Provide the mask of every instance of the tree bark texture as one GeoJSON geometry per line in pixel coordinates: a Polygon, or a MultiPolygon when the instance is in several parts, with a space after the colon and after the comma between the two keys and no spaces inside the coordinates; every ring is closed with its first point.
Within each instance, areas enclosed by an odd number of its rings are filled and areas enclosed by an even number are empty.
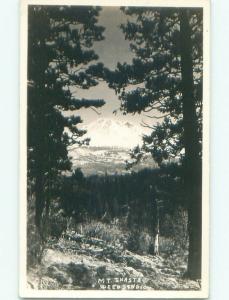
{"type": "Polygon", "coordinates": [[[195,103],[194,94],[193,68],[192,61],[192,53],[191,30],[188,18],[188,9],[181,9],[180,14],[180,31],[181,37],[180,41],[181,59],[182,88],[183,100],[183,111],[184,133],[185,156],[184,169],[184,178],[185,190],[188,206],[188,220],[189,242],[189,250],[187,276],[195,280],[201,278],[201,254],[202,246],[201,242],[202,238],[202,161],[200,157],[200,148],[198,140],[198,127],[195,103]]]}

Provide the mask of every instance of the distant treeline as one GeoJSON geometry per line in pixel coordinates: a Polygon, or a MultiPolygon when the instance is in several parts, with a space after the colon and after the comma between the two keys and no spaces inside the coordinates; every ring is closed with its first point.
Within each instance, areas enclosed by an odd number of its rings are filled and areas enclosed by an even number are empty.
{"type": "Polygon", "coordinates": [[[92,219],[99,219],[105,222],[108,222],[115,218],[126,218],[126,223],[128,227],[132,228],[136,226],[149,229],[155,231],[157,224],[158,209],[161,221],[166,214],[172,215],[179,206],[185,207],[181,171],[181,167],[176,164],[171,164],[158,169],[145,169],[138,172],[133,172],[129,174],[121,175],[117,174],[100,176],[96,175],[85,177],[80,169],[76,169],[71,177],[64,177],[60,190],[61,207],[64,211],[67,217],[71,217],[80,222],[92,219]]]}

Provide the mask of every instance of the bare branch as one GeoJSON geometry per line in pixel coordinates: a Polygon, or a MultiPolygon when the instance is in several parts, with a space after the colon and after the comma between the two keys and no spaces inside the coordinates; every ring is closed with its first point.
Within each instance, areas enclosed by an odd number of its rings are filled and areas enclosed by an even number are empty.
{"type": "Polygon", "coordinates": [[[151,126],[146,123],[142,120],[141,125],[143,127],[151,129],[153,129],[155,128],[151,126]]]}
{"type": "Polygon", "coordinates": [[[93,76],[95,77],[97,81],[101,82],[105,82],[103,81],[105,80],[97,76],[93,76]]]}
{"type": "Polygon", "coordinates": [[[161,119],[165,117],[170,116],[170,113],[167,114],[162,116],[155,116],[143,115],[145,116],[152,119],[161,119]]]}
{"type": "Polygon", "coordinates": [[[86,70],[86,68],[82,66],[78,68],[79,69],[74,70],[73,74],[75,74],[79,72],[81,70],[86,70]]]}
{"type": "Polygon", "coordinates": [[[92,107],[88,107],[91,109],[95,112],[96,112],[97,115],[101,115],[101,112],[98,112],[95,108],[91,106],[92,107]]]}
{"type": "Polygon", "coordinates": [[[160,106],[156,106],[150,105],[150,108],[147,108],[142,111],[147,112],[149,112],[153,110],[158,110],[158,109],[162,107],[160,106]]]}
{"type": "Polygon", "coordinates": [[[149,112],[153,110],[153,108],[150,108],[142,110],[145,112],[149,112]]]}

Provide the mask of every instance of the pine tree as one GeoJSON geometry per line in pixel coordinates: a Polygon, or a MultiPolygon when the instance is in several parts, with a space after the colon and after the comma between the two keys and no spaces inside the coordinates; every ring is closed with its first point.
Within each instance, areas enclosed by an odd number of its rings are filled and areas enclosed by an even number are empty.
{"type": "Polygon", "coordinates": [[[83,139],[85,131],[76,126],[82,122],[80,117],[76,115],[76,109],[93,107],[97,108],[103,105],[104,101],[100,99],[77,99],[73,93],[73,88],[87,89],[98,84],[97,76],[102,72],[102,65],[92,63],[99,58],[92,49],[93,41],[102,41],[104,28],[97,25],[100,8],[87,6],[47,6],[29,5],[28,10],[28,110],[28,182],[35,196],[35,219],[37,227],[40,228],[44,211],[49,212],[50,199],[56,195],[58,180],[58,176],[72,167],[68,155],[67,147],[76,143],[80,144],[89,143],[88,139],[83,139]],[[71,111],[71,115],[65,113],[71,111]]]}
{"type": "Polygon", "coordinates": [[[114,88],[120,99],[122,113],[145,113],[149,115],[149,123],[154,110],[158,112],[154,118],[162,119],[154,126],[144,122],[144,126],[152,129],[151,134],[143,137],[143,146],[133,149],[132,158],[139,160],[143,157],[145,152],[150,152],[155,160],[160,166],[172,160],[183,166],[183,178],[185,187],[189,218],[189,257],[187,274],[192,278],[201,278],[201,231],[202,201],[201,197],[202,151],[202,64],[203,56],[202,50],[203,30],[202,25],[203,13],[201,8],[146,8],[126,7],[121,9],[129,16],[129,21],[121,26],[126,39],[130,40],[130,47],[135,55],[132,64],[118,64],[114,72],[107,70],[106,75],[110,87],[114,88]],[[126,88],[130,85],[134,86],[131,90],[126,88]]]}

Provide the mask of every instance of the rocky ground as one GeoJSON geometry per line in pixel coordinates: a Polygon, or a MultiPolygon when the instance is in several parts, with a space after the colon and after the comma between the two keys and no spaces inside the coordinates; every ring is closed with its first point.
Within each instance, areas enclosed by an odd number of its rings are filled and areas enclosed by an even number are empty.
{"type": "Polygon", "coordinates": [[[122,289],[139,290],[196,290],[200,289],[200,282],[184,279],[183,276],[186,266],[184,262],[176,255],[168,257],[163,256],[144,255],[140,255],[127,250],[120,244],[110,244],[101,239],[89,237],[75,233],[63,236],[57,241],[49,241],[43,252],[41,263],[35,267],[28,269],[28,286],[32,289],[47,289],[51,290],[60,289],[70,290],[87,289],[107,289],[118,290],[122,289]]]}

